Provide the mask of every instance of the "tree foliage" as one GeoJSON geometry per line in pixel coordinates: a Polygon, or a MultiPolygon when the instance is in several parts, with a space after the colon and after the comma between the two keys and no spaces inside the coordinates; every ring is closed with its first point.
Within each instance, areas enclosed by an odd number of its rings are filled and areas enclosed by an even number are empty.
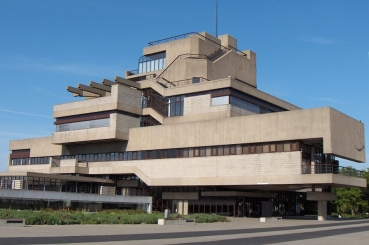
{"type": "MultiPolygon", "coordinates": [[[[337,196],[337,200],[335,202],[338,208],[338,212],[346,213],[350,212],[351,216],[355,217],[356,212],[360,211],[365,212],[369,212],[369,168],[361,172],[362,176],[361,177],[367,179],[367,188],[356,188],[358,187],[350,188],[334,188],[333,191],[337,196]]],[[[355,176],[355,170],[350,167],[344,169],[345,173],[343,173],[344,175],[355,176]]]]}

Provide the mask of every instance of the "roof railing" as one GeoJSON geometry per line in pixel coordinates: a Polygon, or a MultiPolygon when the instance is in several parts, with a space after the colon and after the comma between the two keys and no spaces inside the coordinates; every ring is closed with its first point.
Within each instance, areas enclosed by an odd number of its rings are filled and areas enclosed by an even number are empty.
{"type": "Polygon", "coordinates": [[[168,42],[186,38],[193,35],[196,35],[202,38],[206,41],[220,47],[221,48],[225,50],[233,50],[240,54],[241,55],[247,57],[247,54],[239,50],[234,47],[230,46],[226,47],[210,39],[199,33],[195,32],[191,32],[187,33],[171,37],[154,41],[148,43],[149,46],[152,46],[168,42]]]}

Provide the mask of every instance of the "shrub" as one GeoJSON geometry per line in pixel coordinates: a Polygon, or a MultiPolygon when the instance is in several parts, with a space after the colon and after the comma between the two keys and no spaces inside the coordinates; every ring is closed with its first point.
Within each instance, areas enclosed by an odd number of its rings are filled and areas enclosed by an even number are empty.
{"type": "MultiPolygon", "coordinates": [[[[56,211],[49,209],[37,211],[27,210],[12,210],[0,209],[0,218],[25,218],[26,225],[61,225],[84,224],[143,224],[141,223],[150,224],[157,224],[158,220],[159,219],[163,218],[163,213],[159,212],[154,212],[149,214],[141,210],[106,210],[99,212],[89,212],[73,211],[65,209],[56,211]]],[[[195,214],[184,216],[177,214],[172,214],[171,217],[176,218],[195,219],[195,222],[199,223],[222,222],[226,221],[226,217],[213,214],[212,215],[206,214],[195,214]]]]}

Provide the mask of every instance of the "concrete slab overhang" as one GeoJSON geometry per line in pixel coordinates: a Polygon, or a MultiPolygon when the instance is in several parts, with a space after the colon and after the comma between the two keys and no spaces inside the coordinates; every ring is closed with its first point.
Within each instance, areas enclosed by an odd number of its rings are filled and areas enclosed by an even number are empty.
{"type": "Polygon", "coordinates": [[[247,192],[235,191],[208,191],[206,192],[201,192],[201,196],[218,197],[251,197],[270,198],[276,198],[278,194],[266,193],[247,192]]]}
{"type": "Polygon", "coordinates": [[[273,142],[293,140],[322,139],[323,145],[323,153],[330,154],[346,159],[357,162],[365,162],[365,151],[363,149],[365,144],[363,136],[364,134],[364,124],[343,114],[332,108],[328,107],[321,108],[302,110],[298,110],[274,113],[242,116],[205,121],[187,122],[179,124],[171,124],[152,127],[130,129],[127,150],[132,151],[177,148],[197,147],[217,145],[273,142]]]}
{"type": "Polygon", "coordinates": [[[161,159],[151,161],[132,161],[89,163],[89,174],[118,174],[135,174],[144,182],[149,186],[219,186],[230,187],[233,189],[277,190],[286,190],[295,191],[310,188],[314,185],[317,188],[332,186],[333,187],[366,187],[367,184],[365,179],[335,174],[295,174],[297,173],[285,174],[276,173],[274,174],[244,174],[241,170],[231,175],[218,166],[223,164],[217,164],[215,160],[212,161],[216,166],[203,163],[196,164],[199,168],[195,168],[195,165],[186,162],[186,157],[178,165],[171,159],[170,161],[161,159]],[[176,171],[170,171],[168,167],[164,163],[167,161],[171,163],[172,169],[176,169],[176,171]],[[215,176],[210,169],[210,168],[218,169],[215,176]],[[194,173],[201,173],[201,176],[194,173]],[[203,164],[204,169],[200,169],[203,164]],[[155,172],[151,171],[155,168],[155,172]]]}

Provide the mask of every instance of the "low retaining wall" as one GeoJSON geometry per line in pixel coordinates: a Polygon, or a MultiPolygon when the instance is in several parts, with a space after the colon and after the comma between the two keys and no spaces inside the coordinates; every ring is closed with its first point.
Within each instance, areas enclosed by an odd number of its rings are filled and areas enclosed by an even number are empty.
{"type": "Polygon", "coordinates": [[[158,219],[158,225],[178,225],[193,224],[195,223],[194,220],[177,219],[158,219]]]}
{"type": "Polygon", "coordinates": [[[260,222],[265,222],[278,221],[282,221],[282,217],[260,217],[260,222]]]}
{"type": "Polygon", "coordinates": [[[25,220],[24,218],[22,219],[0,219],[0,227],[21,227],[25,226],[25,220]]]}

